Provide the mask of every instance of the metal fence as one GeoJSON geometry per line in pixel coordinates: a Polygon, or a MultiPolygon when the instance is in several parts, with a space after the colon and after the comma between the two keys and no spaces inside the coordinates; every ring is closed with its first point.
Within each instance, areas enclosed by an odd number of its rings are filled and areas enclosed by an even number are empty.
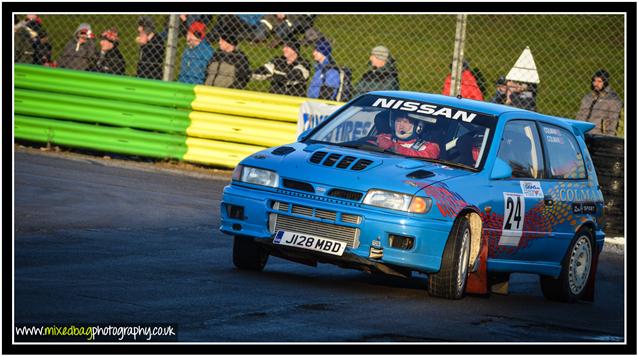
{"type": "MultiPolygon", "coordinates": [[[[593,73],[603,68],[609,74],[605,79],[622,100],[624,96],[625,15],[576,15],[560,14],[526,15],[511,14],[427,15],[386,15],[365,14],[331,15],[277,14],[145,15],[141,14],[99,15],[90,14],[76,15],[41,14],[27,18],[21,13],[15,20],[15,62],[27,62],[169,80],[194,81],[202,84],[243,88],[256,91],[286,92],[294,82],[298,82],[297,92],[288,92],[299,96],[332,95],[330,90],[308,89],[315,73],[313,54],[318,39],[325,38],[329,44],[322,43],[319,53],[330,54],[340,75],[348,75],[344,68],[351,70],[354,92],[377,87],[360,85],[362,78],[387,88],[425,92],[441,93],[457,59],[452,81],[461,83],[461,95],[490,101],[497,97],[498,80],[517,79],[510,83],[510,92],[525,90],[536,110],[543,113],[575,118],[579,111],[583,97],[590,93],[593,73]],[[274,59],[283,55],[283,44],[294,39],[299,46],[299,64],[305,71],[274,59]],[[386,64],[372,73],[371,63],[384,59],[386,64]],[[88,35],[86,43],[78,45],[79,32],[88,35]],[[228,54],[228,45],[236,44],[234,54],[228,54]],[[527,80],[519,78],[522,73],[532,75],[527,80]],[[106,54],[99,55],[103,45],[107,49],[106,54]],[[375,55],[371,60],[371,53],[376,46],[375,55]],[[116,42],[116,50],[108,50],[116,42]],[[245,57],[236,54],[240,50],[245,57]]],[[[592,114],[591,101],[585,101],[581,117],[592,114]]],[[[507,94],[496,99],[515,106],[520,104],[508,101],[507,94]]],[[[330,77],[325,70],[319,73],[330,77]]]]}

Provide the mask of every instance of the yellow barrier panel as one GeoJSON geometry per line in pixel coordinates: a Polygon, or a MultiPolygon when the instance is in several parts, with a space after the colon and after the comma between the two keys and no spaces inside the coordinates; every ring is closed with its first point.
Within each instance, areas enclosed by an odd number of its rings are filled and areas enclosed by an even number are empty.
{"type": "Polygon", "coordinates": [[[208,113],[195,111],[190,113],[189,116],[191,123],[186,132],[188,136],[228,141],[270,147],[296,141],[296,125],[291,123],[240,117],[221,114],[208,113]]]}
{"type": "Polygon", "coordinates": [[[262,147],[238,144],[236,143],[222,142],[190,137],[186,139],[186,144],[188,148],[187,152],[184,154],[183,159],[187,161],[206,164],[212,164],[232,168],[236,166],[242,159],[265,148],[262,147]]]}
{"type": "Polygon", "coordinates": [[[344,103],[333,101],[323,100],[277,94],[266,93],[235,89],[224,88],[199,85],[195,85],[194,90],[197,97],[224,97],[249,101],[255,101],[263,103],[297,106],[297,108],[303,103],[307,101],[317,102],[335,105],[341,105],[344,103]]]}
{"type": "Polygon", "coordinates": [[[216,97],[204,97],[199,96],[190,104],[193,110],[242,116],[265,119],[292,122],[296,122],[299,114],[299,107],[287,105],[271,104],[259,102],[236,99],[232,99],[216,97]]]}

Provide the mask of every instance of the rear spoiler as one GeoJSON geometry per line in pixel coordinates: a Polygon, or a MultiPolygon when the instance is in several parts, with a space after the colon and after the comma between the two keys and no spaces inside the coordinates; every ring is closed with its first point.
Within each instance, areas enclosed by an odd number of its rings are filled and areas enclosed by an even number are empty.
{"type": "Polygon", "coordinates": [[[562,120],[569,124],[573,127],[579,131],[584,134],[585,133],[596,127],[596,125],[590,122],[582,121],[578,120],[568,119],[562,118],[562,120]]]}

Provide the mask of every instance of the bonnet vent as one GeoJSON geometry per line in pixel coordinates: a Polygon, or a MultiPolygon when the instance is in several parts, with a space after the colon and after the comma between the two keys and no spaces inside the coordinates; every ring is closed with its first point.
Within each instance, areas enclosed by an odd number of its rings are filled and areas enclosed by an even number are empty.
{"type": "Polygon", "coordinates": [[[359,159],[352,167],[351,169],[354,170],[362,170],[369,166],[372,162],[372,161],[365,159],[359,159]]]}
{"type": "Polygon", "coordinates": [[[326,156],[327,152],[319,151],[311,155],[310,162],[315,163],[317,164],[321,162],[324,157],[326,156]]]}
{"type": "Polygon", "coordinates": [[[272,154],[277,155],[285,155],[295,151],[296,150],[292,147],[287,146],[284,146],[277,148],[271,152],[272,154]]]}
{"type": "Polygon", "coordinates": [[[423,179],[427,178],[432,177],[435,175],[434,173],[426,170],[417,170],[413,172],[412,172],[407,175],[408,178],[419,179],[423,179]]]}

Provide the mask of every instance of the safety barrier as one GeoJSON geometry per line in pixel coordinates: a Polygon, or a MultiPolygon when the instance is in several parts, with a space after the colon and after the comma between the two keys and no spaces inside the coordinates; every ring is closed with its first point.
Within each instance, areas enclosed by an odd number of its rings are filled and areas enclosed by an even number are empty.
{"type": "Polygon", "coordinates": [[[341,103],[230,89],[151,80],[30,65],[15,65],[14,84],[15,138],[124,154],[176,159],[231,168],[246,156],[265,148],[292,142],[296,139],[296,123],[301,105],[305,100],[340,105],[341,103]]]}

